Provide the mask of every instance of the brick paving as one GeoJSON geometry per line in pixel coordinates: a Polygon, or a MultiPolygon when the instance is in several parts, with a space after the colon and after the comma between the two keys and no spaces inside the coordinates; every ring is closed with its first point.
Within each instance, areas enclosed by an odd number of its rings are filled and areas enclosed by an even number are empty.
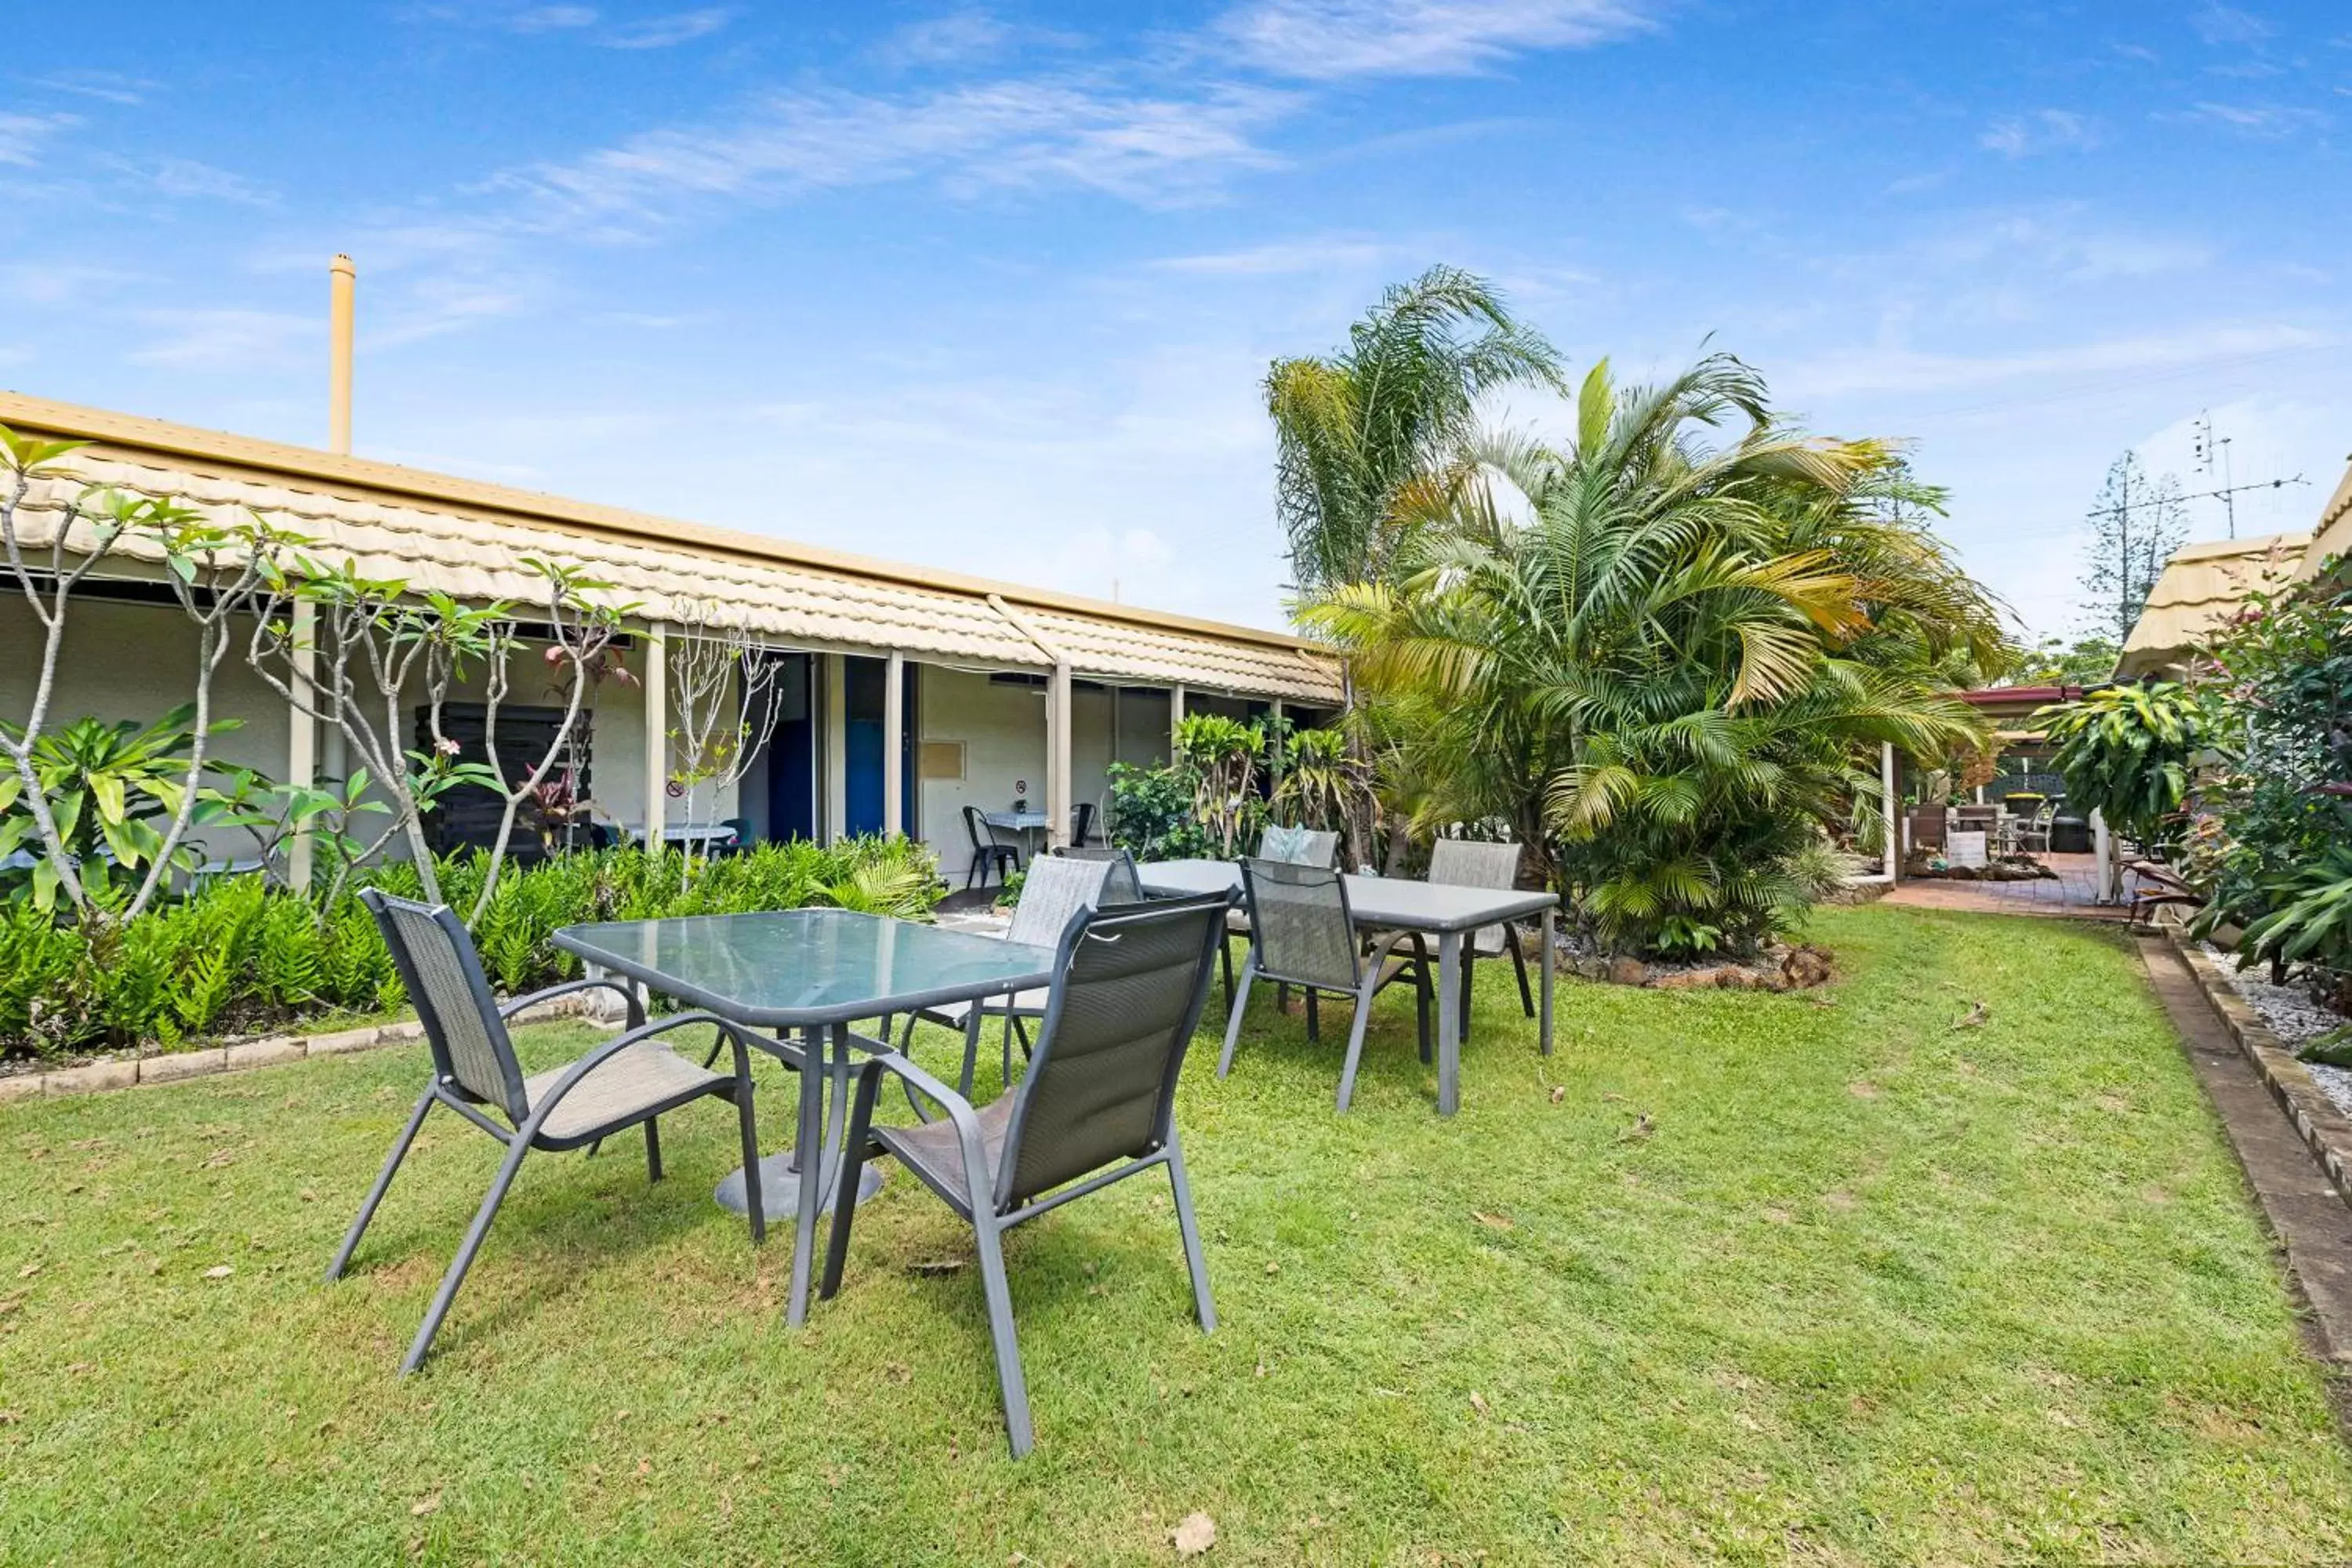
{"type": "Polygon", "coordinates": [[[2129,910],[2122,906],[2104,906],[2095,902],[2095,858],[2090,854],[2048,854],[2036,857],[2058,876],[2053,879],[1997,882],[1925,879],[1904,881],[1883,900],[1897,906],[1964,911],[2113,921],[2127,921],[2129,910]]]}

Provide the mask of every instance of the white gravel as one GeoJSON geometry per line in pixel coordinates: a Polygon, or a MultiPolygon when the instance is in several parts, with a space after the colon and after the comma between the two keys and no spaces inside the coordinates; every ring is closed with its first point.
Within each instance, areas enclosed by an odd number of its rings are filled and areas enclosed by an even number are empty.
{"type": "MultiPolygon", "coordinates": [[[[2236,958],[2206,943],[2203,947],[2220,971],[2278,1037],[2291,1048],[2352,1021],[2319,1005],[2305,985],[2274,985],[2267,980],[2267,966],[2259,964],[2242,972],[2236,968],[2236,958]]],[[[2352,1070],[2317,1063],[2305,1063],[2314,1079],[2338,1109],[2352,1117],[2352,1070]]]]}

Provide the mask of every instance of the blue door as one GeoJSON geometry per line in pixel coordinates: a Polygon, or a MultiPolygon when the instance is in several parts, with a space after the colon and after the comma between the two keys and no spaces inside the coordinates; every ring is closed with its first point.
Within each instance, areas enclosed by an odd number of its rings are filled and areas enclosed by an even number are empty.
{"type": "Polygon", "coordinates": [[[884,819],[883,761],[884,706],[887,664],[884,660],[852,657],[844,658],[845,689],[845,829],[853,837],[880,834],[884,819]]]}
{"type": "MultiPolygon", "coordinates": [[[[884,826],[884,731],[887,660],[853,656],[843,658],[845,687],[845,827],[854,835],[879,835],[884,826]]],[[[915,792],[916,666],[903,665],[901,797],[908,823],[916,819],[915,792]]]]}
{"type": "Polygon", "coordinates": [[[795,653],[778,656],[783,666],[777,678],[773,697],[779,714],[769,742],[769,837],[814,839],[817,826],[816,734],[813,660],[808,655],[795,653]]]}

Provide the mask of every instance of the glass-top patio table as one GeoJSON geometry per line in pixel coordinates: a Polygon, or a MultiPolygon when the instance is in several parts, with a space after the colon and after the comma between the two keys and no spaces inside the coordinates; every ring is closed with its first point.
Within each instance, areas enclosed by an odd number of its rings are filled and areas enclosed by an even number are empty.
{"type": "MultiPolygon", "coordinates": [[[[762,1158],[759,1176],[767,1216],[796,1216],[788,1321],[797,1327],[805,1314],[817,1214],[835,1197],[847,1115],[851,1051],[888,1049],[887,1042],[855,1034],[853,1022],[1045,986],[1052,979],[1051,950],[914,922],[835,910],[806,910],[576,925],[554,932],[555,945],[651,990],[776,1037],[769,1051],[798,1072],[800,1089],[794,1149],[762,1158]],[[819,1151],[815,1160],[795,1159],[795,1151],[819,1151]]],[[[746,1172],[720,1183],[719,1201],[740,1210],[746,1172]]]]}
{"type": "MultiPolygon", "coordinates": [[[[1481,928],[1532,915],[1540,916],[1543,960],[1538,966],[1540,978],[1539,1045],[1543,1056],[1551,1052],[1554,993],[1553,935],[1557,898],[1549,893],[1480,888],[1354,874],[1344,878],[1353,923],[1361,930],[1423,931],[1438,936],[1438,1110],[1444,1115],[1454,1115],[1459,1105],[1461,957],[1465,938],[1481,928]]],[[[1147,862],[1137,868],[1143,888],[1153,895],[1180,896],[1241,889],[1240,867],[1234,862],[1206,859],[1147,862]]]]}

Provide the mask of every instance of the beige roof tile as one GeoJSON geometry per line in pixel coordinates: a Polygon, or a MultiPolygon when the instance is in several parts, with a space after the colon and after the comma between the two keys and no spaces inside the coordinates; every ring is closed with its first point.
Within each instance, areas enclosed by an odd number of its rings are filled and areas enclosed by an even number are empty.
{"type": "Polygon", "coordinates": [[[535,600],[542,583],[522,562],[534,555],[572,562],[612,584],[611,598],[649,620],[675,619],[688,600],[719,599],[761,635],[795,647],[883,651],[994,668],[1045,668],[1052,659],[1014,621],[1025,621],[1080,674],[1329,704],[1339,699],[1337,660],[1292,637],[876,562],[427,473],[0,393],[0,421],[21,430],[91,438],[96,444],[65,460],[71,472],[40,482],[19,521],[27,542],[43,546],[71,494],[89,482],[178,500],[225,521],[248,511],[310,540],[317,556],[352,562],[362,575],[404,581],[473,600],[535,600]],[[990,604],[992,592],[1014,605],[1011,616],[990,604]]]}
{"type": "Polygon", "coordinates": [[[2334,557],[2352,556],[2352,468],[2348,468],[2321,514],[2311,546],[2306,552],[2298,577],[2308,578],[2316,574],[2323,562],[2334,557]]]}
{"type": "Polygon", "coordinates": [[[2250,539],[2209,542],[2184,546],[2168,560],[2125,646],[2117,669],[2118,678],[2130,678],[2178,665],[2189,651],[2207,643],[2253,593],[2284,584],[2294,576],[2312,536],[2294,532],[2250,539]]]}

